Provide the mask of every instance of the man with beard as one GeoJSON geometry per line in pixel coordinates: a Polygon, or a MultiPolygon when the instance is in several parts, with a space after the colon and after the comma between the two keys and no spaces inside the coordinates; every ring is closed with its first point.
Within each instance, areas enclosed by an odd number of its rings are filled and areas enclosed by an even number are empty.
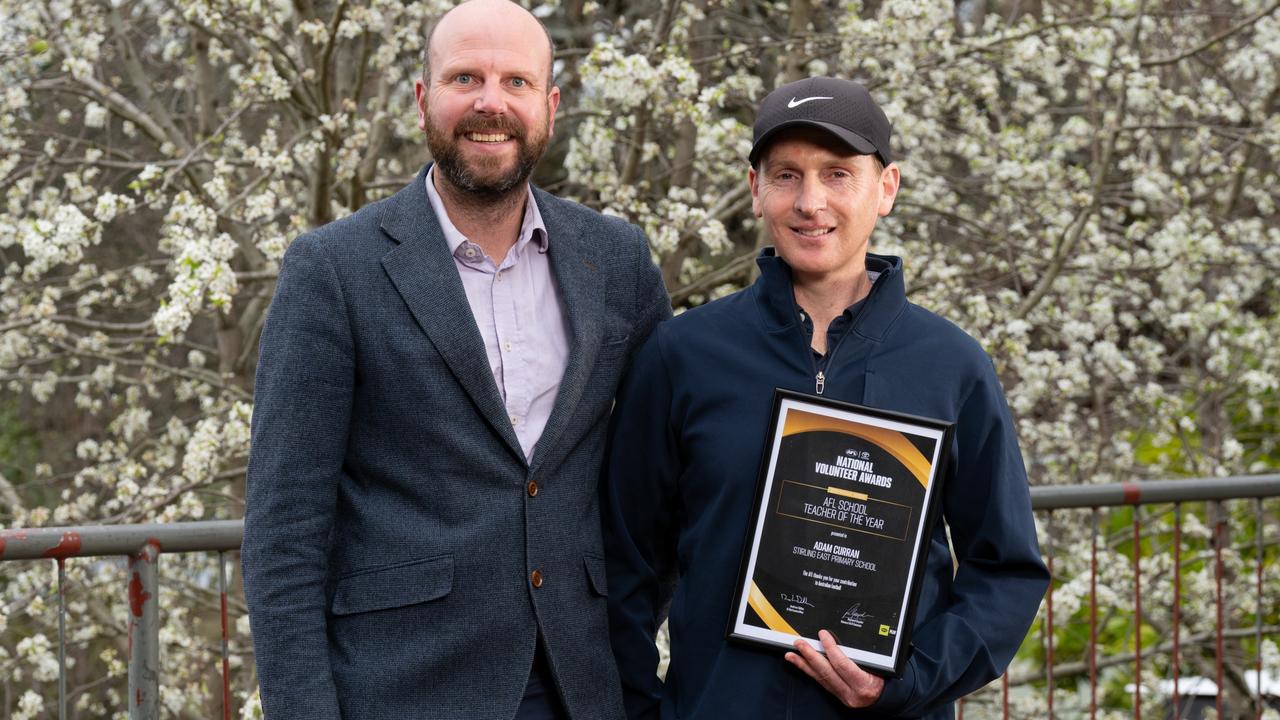
{"type": "Polygon", "coordinates": [[[596,482],[613,391],[632,353],[671,307],[641,231],[531,187],[527,181],[553,130],[560,90],[551,83],[551,38],[531,14],[506,0],[472,0],[446,13],[428,39],[423,76],[414,84],[420,123],[435,161],[398,194],[297,238],[286,253],[261,343],[247,489],[243,568],[266,718],[621,718],[621,689],[609,648],[596,482]]]}

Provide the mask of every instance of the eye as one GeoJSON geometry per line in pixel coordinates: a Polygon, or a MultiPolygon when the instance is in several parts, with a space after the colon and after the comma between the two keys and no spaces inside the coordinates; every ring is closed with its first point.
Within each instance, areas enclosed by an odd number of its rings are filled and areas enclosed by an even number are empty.
{"type": "Polygon", "coordinates": [[[516,78],[512,78],[511,83],[513,87],[522,88],[527,86],[528,82],[523,78],[519,77],[514,77],[516,78]]]}
{"type": "Polygon", "coordinates": [[[460,73],[455,77],[455,81],[459,84],[468,85],[472,83],[474,79],[473,75],[466,73],[460,73]]]}

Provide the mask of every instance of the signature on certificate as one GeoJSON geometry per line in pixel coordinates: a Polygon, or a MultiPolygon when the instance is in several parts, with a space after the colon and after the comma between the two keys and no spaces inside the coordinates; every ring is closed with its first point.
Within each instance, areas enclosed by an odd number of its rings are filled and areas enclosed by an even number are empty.
{"type": "Polygon", "coordinates": [[[860,603],[856,603],[846,610],[841,619],[843,623],[860,627],[866,620],[870,618],[870,614],[861,610],[860,603]]]}
{"type": "Polygon", "coordinates": [[[785,602],[797,605],[804,605],[810,607],[814,607],[814,605],[808,601],[807,596],[782,593],[779,597],[784,602],[785,602]]]}

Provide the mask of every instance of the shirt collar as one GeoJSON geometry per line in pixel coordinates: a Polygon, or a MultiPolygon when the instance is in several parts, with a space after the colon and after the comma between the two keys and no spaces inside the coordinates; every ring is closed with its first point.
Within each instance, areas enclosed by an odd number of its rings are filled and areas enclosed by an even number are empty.
{"type": "MultiPolygon", "coordinates": [[[[517,257],[529,242],[535,241],[540,253],[547,252],[549,241],[548,232],[530,187],[526,182],[526,191],[527,195],[520,233],[515,246],[517,257]]],[[[426,191],[433,210],[439,222],[451,254],[456,254],[464,243],[469,239],[458,230],[449,217],[441,197],[434,186],[433,177],[435,164],[431,165],[425,176],[426,191]]]]}
{"type": "MultiPolygon", "coordinates": [[[[870,340],[881,341],[907,304],[902,269],[902,260],[897,257],[867,253],[866,266],[868,273],[876,273],[871,291],[865,300],[866,304],[857,315],[852,329],[870,340]]],[[[773,247],[765,247],[756,259],[761,275],[751,287],[770,332],[779,331],[799,326],[800,321],[796,312],[790,268],[776,255],[773,247]]]]}

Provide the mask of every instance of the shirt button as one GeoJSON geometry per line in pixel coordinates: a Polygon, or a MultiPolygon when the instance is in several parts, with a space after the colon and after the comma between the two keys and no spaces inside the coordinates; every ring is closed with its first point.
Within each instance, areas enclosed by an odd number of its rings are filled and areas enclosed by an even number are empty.
{"type": "Polygon", "coordinates": [[[538,570],[534,570],[531,574],[530,578],[532,586],[535,588],[539,588],[543,585],[544,579],[542,573],[538,570]]]}
{"type": "Polygon", "coordinates": [[[527,492],[530,497],[535,497],[538,493],[539,489],[538,484],[534,481],[530,481],[527,486],[527,492]]]}
{"type": "Polygon", "coordinates": [[[508,352],[512,351],[512,346],[511,342],[508,341],[504,343],[504,349],[508,352]]]}
{"type": "Polygon", "coordinates": [[[476,250],[472,247],[468,247],[465,252],[466,257],[470,258],[474,258],[476,254],[476,250]]]}
{"type": "Polygon", "coordinates": [[[514,415],[510,417],[511,424],[516,426],[519,422],[519,417],[514,415]]]}

